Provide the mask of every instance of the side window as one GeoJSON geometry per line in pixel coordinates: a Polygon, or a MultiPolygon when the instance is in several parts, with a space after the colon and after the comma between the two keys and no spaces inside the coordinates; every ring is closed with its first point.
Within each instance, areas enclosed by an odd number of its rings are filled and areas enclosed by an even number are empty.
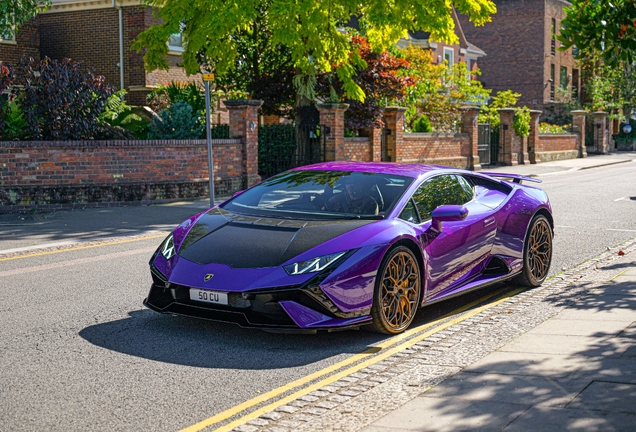
{"type": "Polygon", "coordinates": [[[459,182],[462,189],[460,198],[463,202],[460,204],[464,204],[470,201],[474,198],[474,191],[472,186],[468,180],[463,177],[458,175],[457,178],[459,182]]]}
{"type": "Polygon", "coordinates": [[[400,212],[399,218],[412,223],[419,223],[419,220],[416,209],[413,202],[412,198],[405,206],[401,213],[400,212]]]}
{"type": "Polygon", "coordinates": [[[453,175],[440,175],[428,180],[419,187],[413,196],[422,221],[431,219],[432,212],[438,207],[442,205],[462,205],[473,199],[473,194],[472,188],[464,178],[453,175]]]}

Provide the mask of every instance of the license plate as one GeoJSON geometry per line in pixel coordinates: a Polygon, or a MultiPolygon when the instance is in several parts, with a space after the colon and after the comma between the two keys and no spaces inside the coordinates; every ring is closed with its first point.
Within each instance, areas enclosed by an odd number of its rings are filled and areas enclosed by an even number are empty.
{"type": "Polygon", "coordinates": [[[218,292],[214,291],[207,290],[203,290],[191,288],[189,291],[191,300],[204,302],[217,304],[228,305],[228,297],[227,293],[218,292]]]}

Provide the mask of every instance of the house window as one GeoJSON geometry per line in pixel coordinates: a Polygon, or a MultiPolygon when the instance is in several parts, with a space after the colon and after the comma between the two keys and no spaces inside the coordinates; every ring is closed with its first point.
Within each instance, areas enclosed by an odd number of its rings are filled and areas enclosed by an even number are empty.
{"type": "Polygon", "coordinates": [[[552,17],[551,22],[551,55],[554,56],[556,52],[556,19],[552,17]]]}
{"type": "Polygon", "coordinates": [[[5,32],[0,32],[0,43],[7,43],[14,44],[16,43],[15,34],[15,30],[12,26],[11,28],[4,31],[5,32]]]}
{"type": "Polygon", "coordinates": [[[181,32],[172,34],[169,38],[168,43],[169,50],[176,53],[180,53],[184,51],[183,42],[183,32],[185,28],[185,24],[181,22],[180,28],[181,32]]]}
{"type": "Polygon", "coordinates": [[[549,80],[550,86],[550,101],[554,101],[555,93],[555,65],[551,63],[550,68],[551,66],[550,73],[550,82],[549,80]]]}
{"type": "Polygon", "coordinates": [[[561,66],[560,71],[560,86],[563,90],[567,90],[568,84],[568,80],[567,67],[565,67],[561,66]]]}
{"type": "Polygon", "coordinates": [[[454,50],[451,48],[444,48],[444,59],[447,63],[449,67],[453,65],[455,63],[453,62],[454,50]]]}
{"type": "Polygon", "coordinates": [[[578,100],[579,94],[579,70],[577,69],[573,69],[572,74],[572,99],[574,100],[578,100]]]}

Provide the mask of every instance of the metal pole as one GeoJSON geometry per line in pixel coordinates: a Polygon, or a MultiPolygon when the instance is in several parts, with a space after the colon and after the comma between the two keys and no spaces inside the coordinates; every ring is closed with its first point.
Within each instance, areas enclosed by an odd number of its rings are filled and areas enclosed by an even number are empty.
{"type": "Polygon", "coordinates": [[[209,181],[210,199],[210,205],[212,208],[215,204],[214,193],[214,173],[213,156],[211,138],[211,128],[210,119],[211,115],[210,102],[210,83],[206,79],[205,84],[205,93],[206,115],[206,134],[208,154],[209,181]]]}

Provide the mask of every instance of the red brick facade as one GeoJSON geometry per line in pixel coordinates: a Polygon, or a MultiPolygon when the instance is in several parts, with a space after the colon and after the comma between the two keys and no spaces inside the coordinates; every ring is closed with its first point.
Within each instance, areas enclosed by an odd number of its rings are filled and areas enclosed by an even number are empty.
{"type": "Polygon", "coordinates": [[[37,17],[22,25],[17,33],[14,41],[0,41],[0,62],[15,63],[23,56],[29,56],[37,60],[40,55],[40,35],[37,23],[37,17]]]}
{"type": "Polygon", "coordinates": [[[580,90],[580,74],[575,64],[571,49],[565,52],[558,51],[560,44],[552,36],[553,19],[557,34],[565,15],[563,8],[570,5],[568,1],[556,0],[494,0],[497,6],[497,12],[492,18],[492,22],[477,28],[462,14],[460,20],[464,33],[470,41],[487,50],[488,55],[479,61],[479,67],[482,72],[480,79],[486,87],[492,89],[496,92],[510,89],[522,94],[519,104],[530,106],[533,109],[541,109],[552,100],[558,100],[559,93],[558,88],[565,86],[569,94],[574,86],[578,94],[580,90]],[[565,68],[565,83],[561,79],[561,67],[565,68]],[[552,65],[554,69],[554,80],[550,82],[552,65]],[[551,88],[554,84],[554,98],[551,97],[551,88]],[[555,46],[552,50],[553,38],[555,46]]]}
{"type": "Polygon", "coordinates": [[[371,156],[372,152],[370,138],[366,137],[344,137],[344,160],[351,161],[369,161],[373,160],[371,156]]]}
{"type": "MultiPolygon", "coordinates": [[[[119,18],[119,10],[112,8],[69,10],[54,7],[47,12],[39,15],[38,19],[40,28],[41,40],[40,52],[42,56],[48,56],[55,59],[70,58],[76,61],[81,61],[94,68],[97,74],[104,75],[109,84],[120,87],[119,18]]],[[[170,53],[167,57],[170,67],[168,71],[160,70],[149,73],[144,70],[143,54],[131,49],[133,42],[140,33],[157,22],[151,8],[143,6],[123,6],[122,12],[124,59],[124,86],[128,91],[127,100],[134,105],[143,105],[151,88],[159,84],[165,84],[175,81],[185,82],[190,81],[200,82],[200,76],[187,76],[184,69],[178,65],[181,61],[180,55],[170,53]]]]}

